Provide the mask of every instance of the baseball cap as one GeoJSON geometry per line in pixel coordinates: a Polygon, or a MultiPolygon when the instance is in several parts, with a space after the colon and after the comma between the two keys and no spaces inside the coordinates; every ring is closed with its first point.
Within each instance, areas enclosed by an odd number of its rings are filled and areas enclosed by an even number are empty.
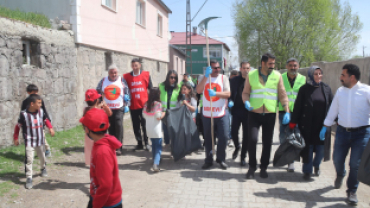
{"type": "Polygon", "coordinates": [[[85,101],[93,101],[101,97],[100,93],[99,95],[97,91],[98,90],[92,89],[88,89],[85,94],[85,101]]]}
{"type": "Polygon", "coordinates": [[[79,121],[90,130],[94,132],[98,132],[107,130],[109,126],[109,120],[107,115],[104,110],[96,108],[92,108],[92,109],[87,111],[86,113],[79,121]]]}

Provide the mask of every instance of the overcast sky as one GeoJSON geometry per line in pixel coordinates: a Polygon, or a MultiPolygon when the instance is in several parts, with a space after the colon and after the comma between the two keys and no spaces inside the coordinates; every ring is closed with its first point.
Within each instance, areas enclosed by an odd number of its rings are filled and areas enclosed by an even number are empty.
{"type": "MultiPolygon", "coordinates": [[[[231,56],[237,58],[238,52],[238,47],[233,37],[235,34],[235,30],[233,18],[234,11],[232,5],[235,0],[208,0],[203,8],[194,19],[191,26],[197,26],[205,18],[213,16],[217,16],[222,18],[212,20],[209,24],[209,36],[224,42],[231,48],[231,56]]],[[[365,55],[370,56],[370,14],[369,10],[370,6],[370,0],[350,0],[349,2],[352,8],[353,12],[358,14],[363,25],[362,31],[360,32],[361,36],[357,49],[352,55],[362,55],[362,49],[365,45],[365,55]]],[[[186,0],[163,0],[164,2],[173,12],[170,16],[170,31],[181,32],[185,32],[186,28],[186,0]]],[[[194,16],[205,1],[206,0],[191,0],[191,16],[194,17],[194,16]]],[[[341,0],[342,4],[346,0],[341,0]]]]}

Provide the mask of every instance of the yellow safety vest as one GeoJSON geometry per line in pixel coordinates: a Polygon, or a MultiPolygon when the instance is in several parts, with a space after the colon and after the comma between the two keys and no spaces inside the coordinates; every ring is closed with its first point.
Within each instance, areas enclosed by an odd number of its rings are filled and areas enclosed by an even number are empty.
{"type": "Polygon", "coordinates": [[[264,105],[269,112],[273,112],[274,113],[276,112],[278,96],[278,85],[280,78],[280,74],[274,70],[271,73],[268,77],[267,81],[264,87],[261,83],[259,79],[259,70],[254,70],[249,73],[248,78],[249,76],[249,82],[251,86],[250,101],[251,106],[255,109],[261,108],[264,105]]]}
{"type": "MultiPolygon", "coordinates": [[[[290,112],[293,112],[294,106],[295,101],[298,94],[298,92],[301,86],[303,86],[306,82],[306,77],[298,73],[294,83],[293,88],[292,88],[288,79],[287,72],[286,72],[282,74],[282,77],[285,89],[288,97],[289,103],[289,108],[290,112]]],[[[279,101],[279,111],[284,111],[284,109],[281,103],[279,101]]]]}
{"type": "Polygon", "coordinates": [[[162,108],[165,108],[172,109],[172,108],[176,107],[178,96],[180,92],[181,88],[179,85],[178,88],[173,89],[173,90],[170,101],[170,107],[168,108],[167,105],[167,91],[165,89],[165,85],[162,83],[159,84],[160,95],[160,99],[162,104],[162,108]]]}

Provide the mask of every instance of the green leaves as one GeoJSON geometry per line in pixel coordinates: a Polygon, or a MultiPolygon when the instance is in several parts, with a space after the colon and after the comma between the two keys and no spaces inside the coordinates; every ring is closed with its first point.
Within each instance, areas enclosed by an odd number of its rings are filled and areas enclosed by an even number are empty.
{"type": "Polygon", "coordinates": [[[313,62],[320,61],[336,61],[350,56],[351,51],[355,48],[359,37],[358,33],[362,26],[358,16],[352,13],[350,6],[347,4],[341,5],[339,0],[242,0],[234,5],[235,13],[234,17],[236,28],[236,37],[239,44],[239,52],[240,58],[249,60],[255,67],[260,66],[260,58],[263,53],[268,52],[274,53],[277,58],[276,62],[278,68],[285,68],[285,62],[288,58],[293,57],[297,58],[300,62],[301,67],[308,66],[313,62]]]}

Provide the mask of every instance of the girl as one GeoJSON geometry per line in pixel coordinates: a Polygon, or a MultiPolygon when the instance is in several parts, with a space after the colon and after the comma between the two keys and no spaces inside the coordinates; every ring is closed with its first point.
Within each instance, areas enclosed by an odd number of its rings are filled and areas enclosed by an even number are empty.
{"type": "Polygon", "coordinates": [[[177,105],[177,107],[179,107],[183,105],[186,105],[189,110],[192,114],[192,117],[195,123],[195,121],[196,113],[195,113],[197,106],[197,101],[195,98],[193,91],[193,89],[189,83],[184,83],[181,87],[181,93],[179,93],[177,100],[178,100],[177,105]]]}
{"type": "MultiPolygon", "coordinates": [[[[112,112],[110,109],[105,103],[104,101],[102,102],[100,102],[101,95],[94,89],[88,89],[85,94],[85,100],[88,106],[84,110],[83,114],[84,116],[88,110],[95,108],[100,108],[104,110],[108,116],[109,118],[112,114],[112,112]]],[[[85,133],[85,145],[84,149],[85,157],[85,164],[89,166],[90,164],[90,158],[92,149],[94,142],[95,141],[91,140],[85,133]]]]}
{"type": "Polygon", "coordinates": [[[162,112],[162,105],[160,99],[160,92],[159,88],[154,88],[150,90],[147,103],[144,105],[143,112],[143,116],[146,120],[146,129],[148,138],[150,138],[152,142],[152,146],[153,160],[154,162],[153,167],[153,171],[157,172],[160,170],[158,167],[160,160],[162,149],[162,124],[161,119],[165,116],[165,112],[162,112]]]}

